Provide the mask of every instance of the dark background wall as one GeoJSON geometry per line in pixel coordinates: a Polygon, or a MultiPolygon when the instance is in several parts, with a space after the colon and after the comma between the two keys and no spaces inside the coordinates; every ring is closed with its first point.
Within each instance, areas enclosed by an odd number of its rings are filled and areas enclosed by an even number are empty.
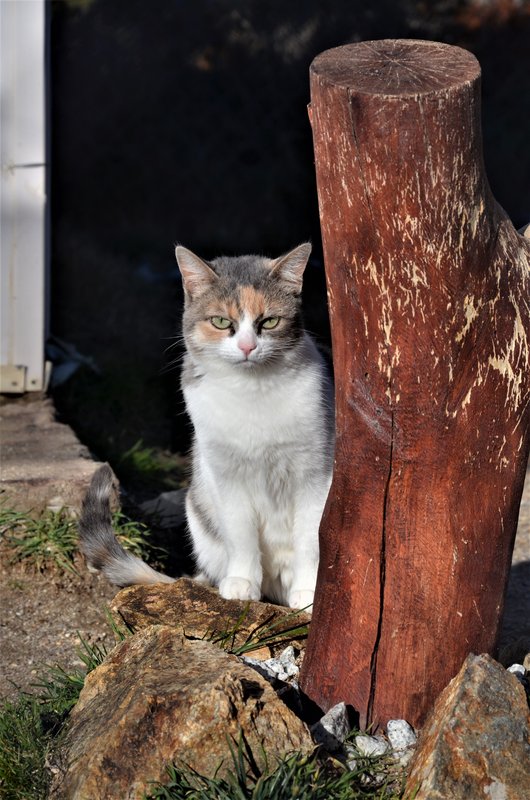
{"type": "Polygon", "coordinates": [[[326,309],[310,129],[305,108],[309,100],[308,69],[312,58],[324,49],[362,39],[403,37],[436,39],[471,49],[482,64],[485,161],[494,193],[518,226],[530,220],[530,91],[530,3],[513,0],[440,0],[436,2],[327,0],[63,0],[51,3],[52,332],[93,360],[98,372],[85,365],[54,391],[59,409],[98,455],[124,466],[123,453],[139,441],[171,461],[170,452],[187,448],[188,432],[177,389],[179,345],[174,346],[181,306],[181,289],[173,258],[173,245],[177,240],[207,257],[222,253],[262,252],[273,256],[310,237],[315,255],[307,276],[306,317],[308,327],[326,344],[326,309]]]}

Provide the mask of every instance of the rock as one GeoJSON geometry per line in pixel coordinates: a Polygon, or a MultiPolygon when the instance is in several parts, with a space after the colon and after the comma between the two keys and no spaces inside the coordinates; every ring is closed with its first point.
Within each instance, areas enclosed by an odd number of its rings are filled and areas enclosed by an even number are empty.
{"type": "Polygon", "coordinates": [[[321,745],[330,752],[338,752],[342,747],[343,743],[351,729],[349,721],[347,708],[344,702],[340,702],[334,706],[316,723],[311,728],[311,733],[316,743],[321,745]]]}
{"type": "MultiPolygon", "coordinates": [[[[217,590],[189,578],[180,578],[171,584],[142,585],[129,587],[118,593],[111,605],[111,611],[118,624],[124,622],[135,631],[155,623],[173,626],[189,638],[208,639],[232,631],[227,638],[232,649],[242,646],[250,639],[257,640],[267,635],[267,628],[274,627],[269,633],[277,634],[310,623],[311,616],[304,612],[294,612],[284,607],[266,603],[222,599],[217,590]]],[[[279,653],[284,649],[287,642],[294,643],[299,651],[305,647],[304,638],[286,634],[280,642],[268,645],[269,650],[263,652],[262,644],[257,641],[254,650],[248,650],[254,657],[279,653]]]]}
{"type": "Polygon", "coordinates": [[[237,743],[241,733],[248,756],[262,769],[264,765],[263,747],[271,762],[291,751],[311,752],[313,745],[308,729],[278,698],[268,682],[233,656],[206,641],[189,641],[170,626],[150,626],[119,643],[101,666],[88,675],[78,703],[72,711],[64,744],[53,766],[56,773],[50,797],[57,800],[131,800],[142,797],[151,781],[165,781],[165,766],[170,762],[185,763],[203,774],[212,776],[222,763],[220,775],[233,766],[228,742],[237,743]]]}
{"type": "Polygon", "coordinates": [[[413,728],[406,720],[397,719],[395,720],[389,720],[387,724],[386,734],[393,752],[393,758],[403,766],[407,766],[411,759],[417,743],[417,738],[413,728]]]}
{"type": "Polygon", "coordinates": [[[523,677],[525,676],[526,672],[524,665],[515,663],[513,664],[507,668],[507,671],[511,673],[516,675],[519,674],[523,677]]]}
{"type": "Polygon", "coordinates": [[[279,679],[276,671],[274,671],[268,663],[269,660],[259,660],[255,658],[249,657],[243,655],[239,658],[244,664],[255,670],[273,685],[276,685],[279,679]]]}
{"type": "Polygon", "coordinates": [[[289,644],[280,654],[277,659],[277,663],[279,664],[280,668],[279,674],[282,673],[287,677],[281,679],[287,680],[289,678],[298,676],[299,672],[299,667],[296,661],[296,654],[293,646],[289,644]]]}
{"type": "Polygon", "coordinates": [[[394,752],[404,750],[411,747],[415,747],[417,742],[417,738],[413,728],[409,723],[404,720],[388,720],[386,732],[391,746],[394,752]]]}
{"type": "Polygon", "coordinates": [[[260,660],[251,657],[241,656],[244,662],[258,671],[271,682],[277,681],[296,683],[293,679],[297,677],[299,673],[299,667],[296,661],[294,646],[290,645],[283,650],[277,658],[268,658],[264,660],[260,660]]]}
{"type": "Polygon", "coordinates": [[[389,752],[389,745],[381,736],[372,736],[365,734],[360,734],[355,737],[355,745],[358,751],[362,756],[371,758],[383,756],[389,752]]]}
{"type": "Polygon", "coordinates": [[[153,500],[145,501],[140,506],[143,512],[149,516],[154,517],[158,526],[162,528],[177,528],[185,522],[185,498],[187,491],[186,489],[179,489],[162,493],[153,500]]]}
{"type": "Polygon", "coordinates": [[[64,507],[78,511],[93,474],[102,465],[93,461],[87,448],[81,444],[69,427],[56,421],[52,401],[40,395],[30,395],[4,402],[0,406],[0,419],[2,431],[2,485],[5,506],[20,511],[40,513],[46,508],[58,509],[64,507]]]}
{"type": "Polygon", "coordinates": [[[366,734],[358,734],[354,740],[354,746],[346,742],[344,748],[347,766],[352,771],[362,771],[361,778],[361,783],[368,786],[380,786],[388,780],[388,773],[379,769],[382,757],[389,754],[390,746],[381,734],[374,736],[366,734]]]}
{"type": "Polygon", "coordinates": [[[345,761],[347,766],[350,771],[357,771],[359,766],[359,754],[355,747],[349,743],[345,743],[343,747],[345,757],[345,761]]]}
{"type": "Polygon", "coordinates": [[[420,735],[407,782],[407,791],[418,800],[483,800],[487,798],[498,800],[520,800],[530,796],[530,767],[529,712],[524,690],[515,678],[488,655],[470,655],[457,675],[440,695],[420,735]]]}
{"type": "Polygon", "coordinates": [[[513,664],[507,668],[507,671],[514,675],[520,682],[524,684],[525,674],[526,676],[526,671],[525,667],[521,664],[513,664]]]}

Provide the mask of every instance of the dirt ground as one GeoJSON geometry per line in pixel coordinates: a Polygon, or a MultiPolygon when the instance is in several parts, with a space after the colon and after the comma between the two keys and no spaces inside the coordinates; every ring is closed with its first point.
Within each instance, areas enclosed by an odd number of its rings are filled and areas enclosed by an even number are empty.
{"type": "Polygon", "coordinates": [[[113,635],[105,616],[105,607],[115,594],[115,589],[99,576],[89,574],[80,558],[77,564],[79,576],[49,572],[39,573],[22,565],[9,563],[10,555],[3,544],[0,548],[0,604],[1,610],[0,633],[1,651],[0,696],[15,698],[20,690],[31,690],[44,665],[59,665],[67,670],[83,665],[76,652],[81,643],[80,636],[87,642],[112,645],[113,635]]]}
{"type": "MultiPolygon", "coordinates": [[[[77,574],[50,572],[38,573],[23,565],[10,563],[10,555],[4,543],[0,543],[0,650],[1,654],[0,697],[14,698],[20,690],[31,690],[42,670],[43,665],[59,665],[67,670],[83,665],[77,653],[81,638],[88,642],[111,646],[115,639],[105,616],[105,607],[115,594],[115,590],[102,577],[88,573],[81,559],[76,562],[77,574]]],[[[519,526],[500,642],[503,647],[524,636],[530,640],[530,471],[528,472],[522,503],[519,526]]]]}

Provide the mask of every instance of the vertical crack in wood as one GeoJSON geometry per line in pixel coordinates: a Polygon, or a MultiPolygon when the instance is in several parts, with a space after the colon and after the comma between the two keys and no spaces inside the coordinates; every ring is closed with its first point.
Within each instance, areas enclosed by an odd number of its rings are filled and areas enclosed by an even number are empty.
{"type": "Polygon", "coordinates": [[[377,677],[377,668],[378,654],[382,631],[385,597],[386,563],[386,528],[390,486],[392,477],[393,461],[394,439],[394,413],[392,410],[391,415],[391,432],[388,474],[384,492],[382,530],[380,552],[380,573],[379,602],[379,613],[377,630],[370,661],[370,689],[367,707],[367,716],[366,718],[367,726],[373,725],[376,721],[372,719],[377,677]]]}

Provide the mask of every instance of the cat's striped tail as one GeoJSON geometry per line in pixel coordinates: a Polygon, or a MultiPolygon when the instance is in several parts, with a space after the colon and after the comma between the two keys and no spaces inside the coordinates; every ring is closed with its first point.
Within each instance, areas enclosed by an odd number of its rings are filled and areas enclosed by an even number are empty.
{"type": "Polygon", "coordinates": [[[113,475],[111,468],[106,463],[96,471],[83,502],[81,517],[79,523],[79,537],[80,549],[86,559],[89,568],[101,571],[110,582],[119,586],[125,586],[135,584],[152,584],[162,582],[173,582],[173,579],[149,567],[144,561],[128,552],[121,546],[113,530],[110,503],[113,475]]]}

